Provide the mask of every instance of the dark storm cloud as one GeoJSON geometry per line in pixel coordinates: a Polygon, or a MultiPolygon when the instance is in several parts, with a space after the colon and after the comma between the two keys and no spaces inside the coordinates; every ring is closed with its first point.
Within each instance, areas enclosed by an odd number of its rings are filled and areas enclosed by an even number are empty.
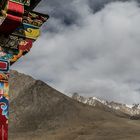
{"type": "Polygon", "coordinates": [[[139,26],[140,20],[140,11],[139,4],[135,2],[114,2],[114,0],[86,0],[60,0],[44,0],[36,10],[41,11],[45,13],[49,13],[50,17],[49,21],[42,28],[43,33],[40,39],[35,44],[30,54],[23,58],[24,61],[19,61],[16,66],[18,70],[32,75],[47,82],[59,90],[68,93],[78,92],[83,94],[86,96],[95,96],[109,100],[113,100],[128,103],[133,103],[140,102],[140,95],[139,91],[140,83],[140,67],[139,63],[140,59],[140,50],[139,46],[140,42],[140,30],[139,26]]]}
{"type": "Polygon", "coordinates": [[[123,1],[121,2],[131,1],[135,1],[140,2],[140,0],[85,0],[60,0],[62,1],[56,0],[42,0],[42,1],[36,9],[36,10],[44,13],[48,13],[52,17],[59,19],[65,24],[67,25],[76,24],[81,16],[78,12],[77,9],[77,7],[81,9],[83,8],[81,4],[80,6],[80,3],[87,4],[89,4],[88,5],[90,9],[93,13],[100,11],[104,6],[112,2],[123,1]]]}
{"type": "Polygon", "coordinates": [[[92,12],[96,12],[100,10],[106,5],[112,2],[118,2],[116,1],[124,2],[131,1],[135,1],[140,2],[140,0],[88,0],[89,4],[89,7],[94,11],[92,12]]]}
{"type": "Polygon", "coordinates": [[[70,25],[76,23],[76,21],[79,17],[78,13],[77,13],[75,5],[76,5],[75,0],[70,0],[72,1],[66,0],[60,0],[62,1],[56,0],[49,0],[47,1],[45,0],[41,2],[37,9],[39,11],[45,13],[47,12],[51,17],[61,20],[62,23],[68,25],[70,25]]]}

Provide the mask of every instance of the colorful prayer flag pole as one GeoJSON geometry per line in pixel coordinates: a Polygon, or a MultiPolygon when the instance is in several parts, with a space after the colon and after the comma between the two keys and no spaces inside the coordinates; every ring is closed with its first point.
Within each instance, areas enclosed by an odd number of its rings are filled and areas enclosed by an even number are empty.
{"type": "Polygon", "coordinates": [[[29,52],[32,47],[34,41],[39,37],[40,33],[40,28],[44,22],[48,20],[49,16],[47,15],[31,11],[41,0],[0,0],[0,140],[8,140],[8,126],[9,106],[9,86],[8,82],[9,76],[9,67],[13,64],[21,57],[27,53],[29,52]]]}

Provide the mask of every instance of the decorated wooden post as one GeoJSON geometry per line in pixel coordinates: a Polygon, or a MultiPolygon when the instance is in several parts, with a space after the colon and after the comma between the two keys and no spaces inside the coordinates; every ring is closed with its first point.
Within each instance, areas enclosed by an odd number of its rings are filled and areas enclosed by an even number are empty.
{"type": "Polygon", "coordinates": [[[40,33],[40,28],[44,22],[46,22],[49,17],[48,15],[42,14],[35,12],[32,11],[33,9],[41,0],[0,0],[0,140],[8,140],[8,123],[9,103],[9,87],[8,83],[9,75],[9,67],[13,64],[21,57],[27,53],[29,52],[32,47],[34,41],[39,37],[40,33]]]}

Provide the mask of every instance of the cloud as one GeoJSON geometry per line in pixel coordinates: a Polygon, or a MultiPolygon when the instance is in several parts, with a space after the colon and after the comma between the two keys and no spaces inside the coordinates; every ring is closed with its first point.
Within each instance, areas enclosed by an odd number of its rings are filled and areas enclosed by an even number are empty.
{"type": "MultiPolygon", "coordinates": [[[[60,1],[56,1],[52,2],[48,1],[49,6],[46,6],[42,7],[41,11],[46,11],[46,7],[52,15],[48,23],[43,26],[42,30],[48,29],[48,32],[43,32],[42,36],[35,42],[32,51],[27,56],[22,58],[13,68],[25,73],[29,74],[48,83],[57,89],[69,95],[74,92],[78,92],[86,96],[96,96],[104,99],[127,103],[135,103],[140,102],[140,67],[139,63],[140,57],[140,30],[139,26],[140,20],[140,10],[138,2],[114,2],[106,1],[107,5],[101,4],[97,5],[94,7],[90,6],[92,1],[78,0],[72,0],[70,4],[68,0],[60,1]],[[95,7],[101,9],[93,13],[95,7]],[[60,5],[57,8],[56,5],[60,5]]],[[[97,2],[102,2],[101,0],[97,2]]],[[[98,1],[94,1],[94,3],[98,1]]]]}

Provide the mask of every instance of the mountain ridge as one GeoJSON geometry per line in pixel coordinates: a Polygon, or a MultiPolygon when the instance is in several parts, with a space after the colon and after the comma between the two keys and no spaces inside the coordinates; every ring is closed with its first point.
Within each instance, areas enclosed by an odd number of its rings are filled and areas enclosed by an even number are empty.
{"type": "Polygon", "coordinates": [[[123,104],[112,101],[110,102],[105,100],[101,100],[95,97],[86,97],[82,96],[77,93],[75,93],[72,95],[72,99],[76,100],[85,104],[87,104],[91,106],[95,106],[93,107],[99,106],[99,104],[107,107],[111,109],[119,111],[125,114],[130,116],[130,118],[133,118],[134,120],[135,116],[140,116],[140,104],[135,104],[131,105],[123,104]]]}
{"type": "Polygon", "coordinates": [[[79,102],[74,100],[49,86],[45,83],[39,80],[36,80],[31,77],[24,74],[19,73],[15,71],[11,71],[10,82],[10,108],[9,131],[9,140],[94,140],[92,139],[99,140],[107,140],[111,139],[116,140],[124,140],[122,139],[132,140],[133,137],[135,140],[139,140],[140,136],[139,132],[140,128],[140,121],[132,120],[128,119],[124,114],[120,113],[120,115],[116,115],[113,111],[109,111],[103,108],[93,107],[79,102]]]}

